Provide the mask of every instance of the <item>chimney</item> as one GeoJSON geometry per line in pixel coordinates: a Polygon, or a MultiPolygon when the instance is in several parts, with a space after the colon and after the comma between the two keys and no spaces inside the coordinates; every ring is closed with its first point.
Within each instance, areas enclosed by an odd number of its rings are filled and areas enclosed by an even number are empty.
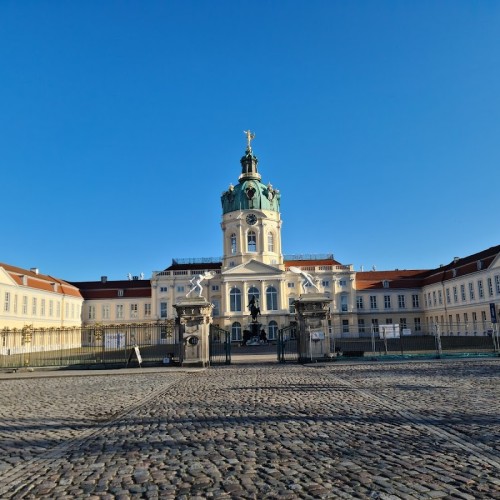
{"type": "Polygon", "coordinates": [[[35,274],[38,275],[39,273],[39,269],[35,267],[31,268],[30,267],[30,271],[35,274]]]}
{"type": "Polygon", "coordinates": [[[106,283],[107,281],[107,276],[101,276],[101,283],[106,283]]]}
{"type": "Polygon", "coordinates": [[[460,257],[454,257],[453,262],[454,263],[456,264],[460,259],[460,257]]]}

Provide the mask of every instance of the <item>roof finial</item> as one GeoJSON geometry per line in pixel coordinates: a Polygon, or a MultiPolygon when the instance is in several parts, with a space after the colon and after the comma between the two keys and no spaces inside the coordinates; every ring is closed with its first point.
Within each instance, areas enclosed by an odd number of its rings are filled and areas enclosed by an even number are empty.
{"type": "Polygon", "coordinates": [[[255,137],[255,133],[251,133],[251,132],[252,131],[248,130],[243,132],[247,135],[247,151],[252,153],[251,142],[255,137]]]}

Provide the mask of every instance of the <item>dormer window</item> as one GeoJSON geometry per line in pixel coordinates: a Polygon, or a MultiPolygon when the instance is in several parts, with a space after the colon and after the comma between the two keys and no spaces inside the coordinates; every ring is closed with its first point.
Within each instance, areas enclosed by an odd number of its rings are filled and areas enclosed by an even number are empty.
{"type": "Polygon", "coordinates": [[[387,280],[383,280],[382,284],[383,286],[383,288],[389,288],[389,281],[387,280]]]}
{"type": "Polygon", "coordinates": [[[477,262],[477,270],[481,270],[482,268],[482,262],[483,261],[479,260],[477,262]]]}
{"type": "Polygon", "coordinates": [[[123,289],[119,289],[118,291],[118,295],[119,297],[123,297],[124,293],[124,290],[123,289]]]}

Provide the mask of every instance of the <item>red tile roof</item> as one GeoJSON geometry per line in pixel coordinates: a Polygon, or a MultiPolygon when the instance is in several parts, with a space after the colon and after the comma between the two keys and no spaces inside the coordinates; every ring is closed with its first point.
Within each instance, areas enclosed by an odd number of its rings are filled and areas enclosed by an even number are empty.
{"type": "Polygon", "coordinates": [[[119,280],[113,281],[72,282],[73,285],[79,288],[82,295],[86,300],[93,299],[115,299],[119,298],[123,299],[132,298],[147,298],[152,296],[150,280],[119,280]],[[123,295],[118,296],[118,290],[123,290],[123,295]]]}
{"type": "Polygon", "coordinates": [[[0,263],[0,267],[4,269],[19,286],[25,286],[36,289],[77,297],[82,297],[77,287],[74,286],[70,283],[49,275],[42,274],[29,270],[3,263],[0,263]],[[26,276],[26,286],[23,282],[23,276],[26,276]],[[53,283],[58,285],[56,291],[54,288],[53,283]]]}

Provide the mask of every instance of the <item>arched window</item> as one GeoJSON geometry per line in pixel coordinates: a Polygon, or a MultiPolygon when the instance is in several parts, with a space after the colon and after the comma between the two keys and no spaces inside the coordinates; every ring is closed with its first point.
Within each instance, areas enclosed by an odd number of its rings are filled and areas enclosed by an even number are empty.
{"type": "Polygon", "coordinates": [[[276,288],[272,286],[269,286],[266,291],[266,306],[267,310],[277,310],[278,308],[278,296],[276,288]]]}
{"type": "Polygon", "coordinates": [[[278,331],[278,325],[276,321],[270,321],[268,327],[268,339],[271,340],[276,340],[278,331]]]}
{"type": "Polygon", "coordinates": [[[213,299],[212,302],[213,307],[212,312],[212,316],[219,316],[220,314],[220,301],[217,299],[213,299]]]}
{"type": "Polygon", "coordinates": [[[247,301],[247,305],[249,304],[252,299],[254,296],[257,302],[260,303],[260,294],[259,289],[253,286],[248,289],[247,301]]]}
{"type": "Polygon", "coordinates": [[[231,331],[231,341],[237,342],[242,340],[241,329],[241,325],[239,322],[235,322],[232,324],[231,331]]]}
{"type": "Polygon", "coordinates": [[[256,233],[252,230],[248,232],[247,237],[247,242],[248,252],[256,252],[257,250],[256,237],[256,233]]]}
{"type": "Polygon", "coordinates": [[[269,232],[268,235],[267,239],[268,245],[268,251],[270,252],[274,252],[274,236],[272,232],[269,232]]]}
{"type": "Polygon", "coordinates": [[[230,291],[230,311],[235,312],[241,311],[241,291],[237,287],[233,287],[230,291]]]}
{"type": "Polygon", "coordinates": [[[230,250],[231,254],[235,254],[237,250],[237,244],[236,235],[234,232],[230,237],[230,246],[231,246],[230,250]]]}

